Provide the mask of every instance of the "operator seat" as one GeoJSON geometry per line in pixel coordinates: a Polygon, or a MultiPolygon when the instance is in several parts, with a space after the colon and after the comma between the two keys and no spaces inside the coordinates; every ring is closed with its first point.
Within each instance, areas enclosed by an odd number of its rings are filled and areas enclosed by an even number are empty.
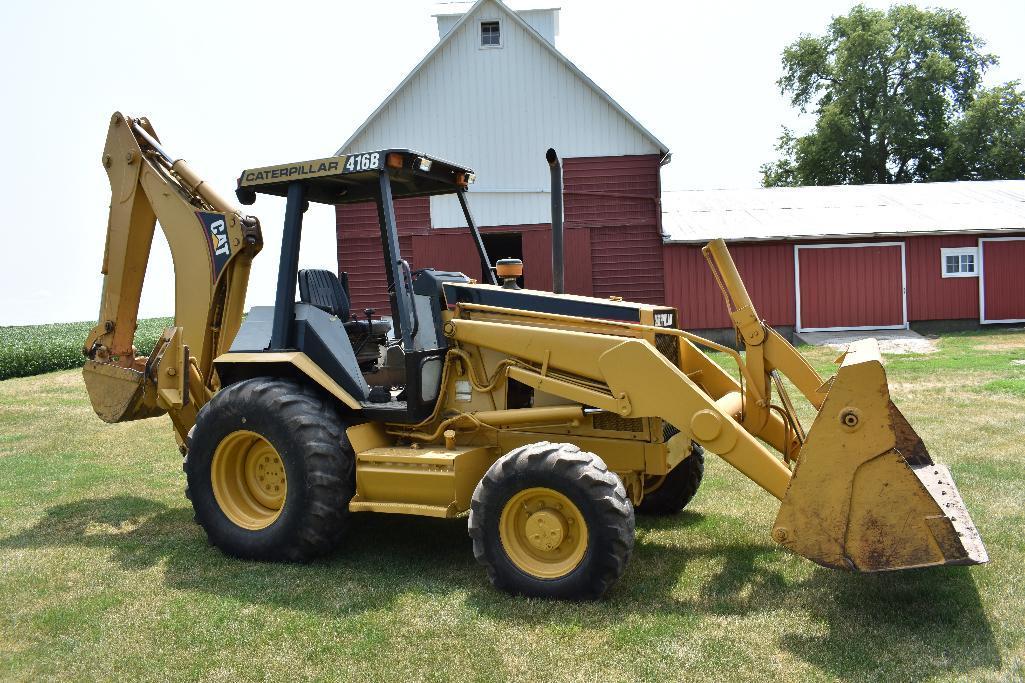
{"type": "MultiPolygon", "coordinates": [[[[354,332],[367,333],[367,320],[350,320],[351,315],[347,273],[342,273],[341,277],[335,275],[332,271],[324,269],[303,269],[298,272],[298,280],[300,300],[323,310],[339,318],[350,333],[354,332]]],[[[387,334],[391,327],[389,322],[384,320],[374,320],[371,324],[370,335],[375,337],[387,334]]]]}

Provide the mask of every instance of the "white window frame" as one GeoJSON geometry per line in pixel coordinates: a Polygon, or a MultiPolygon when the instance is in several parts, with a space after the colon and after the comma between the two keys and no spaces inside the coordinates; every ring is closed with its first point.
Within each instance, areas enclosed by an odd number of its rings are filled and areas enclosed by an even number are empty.
{"type": "Polygon", "coordinates": [[[978,277],[981,270],[980,265],[980,259],[979,255],[980,251],[978,247],[959,247],[955,248],[941,248],[941,278],[965,278],[978,277]],[[946,261],[948,256],[958,256],[959,262],[962,255],[968,255],[973,256],[973,260],[975,270],[972,272],[964,272],[948,273],[946,267],[946,261]]]}
{"type": "Polygon", "coordinates": [[[795,327],[797,332],[822,332],[868,330],[908,329],[909,325],[908,317],[906,251],[905,242],[872,242],[868,243],[838,243],[830,244],[794,245],[794,268],[796,305],[795,310],[795,327]],[[901,259],[901,284],[902,314],[903,322],[899,325],[814,328],[802,328],[801,311],[800,266],[799,254],[802,249],[853,248],[864,248],[867,247],[899,247],[901,259]]]}
{"type": "Polygon", "coordinates": [[[504,44],[504,39],[503,22],[497,18],[490,18],[486,19],[481,19],[478,24],[478,32],[477,36],[478,42],[478,49],[484,50],[495,49],[501,49],[504,44]],[[497,24],[498,28],[499,40],[498,44],[491,44],[487,45],[483,44],[483,24],[497,24]]]}
{"type": "Polygon", "coordinates": [[[1007,323],[1020,323],[1025,322],[1025,318],[992,320],[986,318],[985,305],[985,279],[984,256],[984,250],[983,246],[985,242],[1018,241],[1025,241],[1025,237],[1020,236],[1016,237],[979,238],[978,247],[977,268],[979,272],[979,279],[978,283],[979,297],[980,324],[1007,323]]]}

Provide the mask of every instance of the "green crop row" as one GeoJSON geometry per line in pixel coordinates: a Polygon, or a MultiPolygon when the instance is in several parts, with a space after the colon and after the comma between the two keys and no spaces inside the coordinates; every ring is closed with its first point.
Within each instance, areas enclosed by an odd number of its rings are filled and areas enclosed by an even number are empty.
{"type": "MultiPolygon", "coordinates": [[[[95,322],[76,322],[26,326],[0,326],[0,380],[80,367],[85,363],[81,348],[95,322]]],[[[139,321],[135,341],[140,353],[148,354],[164,329],[174,323],[172,318],[152,318],[139,321]]]]}

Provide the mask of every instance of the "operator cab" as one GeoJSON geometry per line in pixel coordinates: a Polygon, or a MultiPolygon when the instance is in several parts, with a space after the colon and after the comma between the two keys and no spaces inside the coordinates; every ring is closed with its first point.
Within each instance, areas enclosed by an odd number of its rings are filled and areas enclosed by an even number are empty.
{"type": "Polygon", "coordinates": [[[253,204],[258,193],[287,197],[277,288],[274,307],[252,307],[229,351],[251,353],[301,353],[355,400],[369,418],[397,422],[418,422],[432,414],[440,389],[447,343],[443,330],[444,284],[471,282],[467,275],[426,269],[414,272],[400,252],[393,202],[399,198],[456,194],[478,250],[484,283],[496,284],[481,237],[469,211],[465,193],[475,174],[466,168],[407,149],[391,149],[246,170],[239,178],[236,194],[242,204],[253,204]],[[374,318],[374,309],[352,310],[347,275],[325,270],[299,269],[298,259],[303,215],[310,202],[336,205],[371,201],[377,206],[389,295],[391,322],[374,318]]]}

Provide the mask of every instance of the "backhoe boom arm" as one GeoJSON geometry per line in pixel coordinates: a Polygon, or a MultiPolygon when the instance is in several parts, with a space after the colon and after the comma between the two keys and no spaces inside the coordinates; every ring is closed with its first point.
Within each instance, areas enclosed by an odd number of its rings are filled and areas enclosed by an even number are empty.
{"type": "Polygon", "coordinates": [[[146,118],[133,119],[116,112],[111,119],[102,159],[111,185],[111,200],[102,271],[104,278],[98,322],[82,348],[87,358],[84,375],[94,409],[105,422],[120,422],[169,413],[180,441],[184,439],[198,409],[218,387],[212,360],[227,349],[240,326],[251,261],[263,244],[258,220],[244,215],[203,181],[184,160],[174,160],[163,148],[146,118]],[[133,343],[141,294],[156,223],[160,223],[173,258],[175,277],[175,321],[158,342],[150,358],[138,356],[133,343]]]}

